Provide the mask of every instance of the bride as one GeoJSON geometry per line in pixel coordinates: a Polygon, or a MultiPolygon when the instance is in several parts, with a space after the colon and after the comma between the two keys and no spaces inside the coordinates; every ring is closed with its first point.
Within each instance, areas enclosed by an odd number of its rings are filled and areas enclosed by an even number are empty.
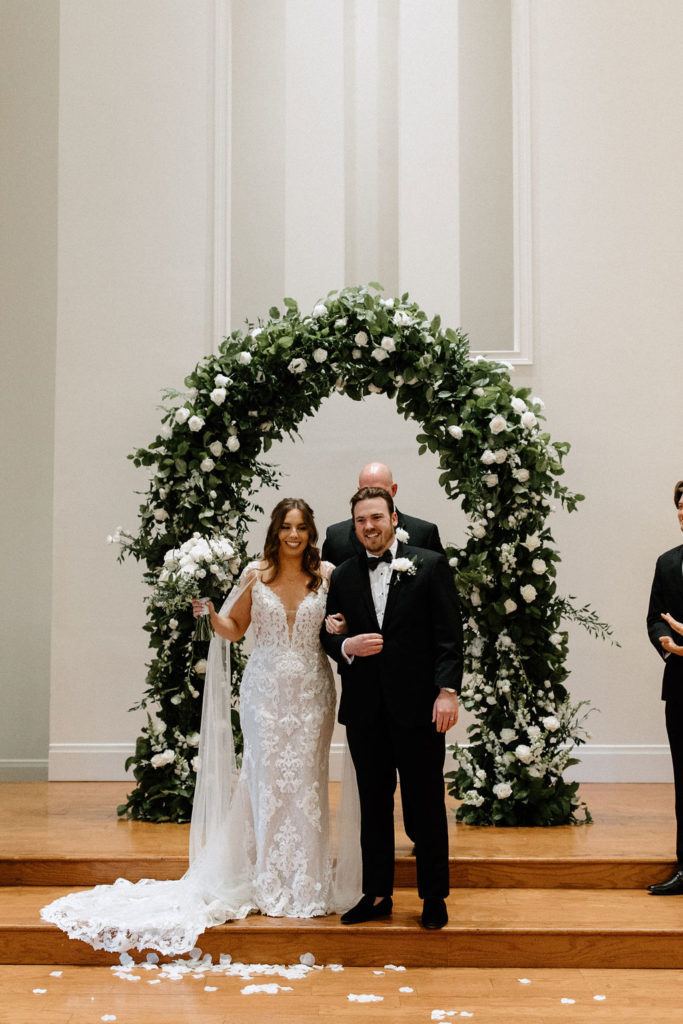
{"type": "MultiPolygon", "coordinates": [[[[345,910],[360,894],[360,857],[357,797],[350,758],[345,757],[344,781],[338,811],[336,862],[330,842],[328,794],[328,756],[334,722],[335,692],[331,669],[319,640],[332,564],[321,562],[313,513],[305,500],[281,499],[272,512],[262,559],[249,563],[218,614],[210,601],[207,606],[216,635],[211,641],[202,712],[199,767],[190,832],[190,868],[180,880],[128,882],[124,879],[60,898],[41,910],[41,916],[74,937],[109,951],[152,948],[168,955],[190,951],[205,928],[257,912],[273,916],[308,918],[345,910]],[[239,640],[251,623],[255,642],[241,681],[240,711],[244,740],[243,767],[237,778],[230,720],[229,643],[239,640]]],[[[344,624],[328,620],[327,629],[338,633],[344,624]]],[[[194,615],[202,614],[201,602],[194,602],[194,615]]]]}

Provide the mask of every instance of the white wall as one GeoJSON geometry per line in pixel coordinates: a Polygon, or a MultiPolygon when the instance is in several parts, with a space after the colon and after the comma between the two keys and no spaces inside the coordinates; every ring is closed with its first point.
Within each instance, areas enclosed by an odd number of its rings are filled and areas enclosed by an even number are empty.
{"type": "MultiPolygon", "coordinates": [[[[41,610],[40,624],[52,617],[50,767],[52,778],[117,777],[140,723],[127,709],[141,693],[147,660],[139,566],[118,564],[103,538],[119,523],[133,527],[143,475],[124,456],[154,435],[161,387],[177,385],[216,339],[216,309],[238,326],[292,293],[304,306],[333,288],[379,278],[390,292],[407,289],[429,310],[458,326],[463,272],[460,230],[459,31],[457,7],[442,0],[279,2],[150,0],[146,3],[66,0],[60,3],[59,108],[45,83],[40,112],[60,150],[42,166],[39,186],[13,185],[9,200],[24,217],[37,187],[46,188],[48,217],[59,214],[59,248],[45,249],[43,311],[48,339],[40,417],[32,415],[29,434],[33,463],[22,460],[13,506],[37,483],[41,508],[8,517],[41,565],[29,578],[19,557],[12,570],[31,594],[46,581],[48,523],[54,523],[52,601],[41,610]],[[220,269],[218,209],[225,213],[231,272],[220,269]],[[227,139],[228,167],[216,174],[214,156],[227,139]],[[55,390],[55,428],[49,430],[49,395],[55,390]],[[431,57],[430,74],[420,74],[421,55],[431,57]],[[49,509],[50,473],[54,473],[54,510],[49,509]]],[[[679,449],[681,167],[683,148],[674,113],[683,82],[677,44],[683,25],[679,0],[654,0],[648,5],[622,0],[530,0],[531,187],[534,363],[516,369],[514,380],[544,397],[552,436],[573,442],[565,481],[589,498],[575,515],[558,514],[554,529],[563,558],[560,587],[591,603],[615,626],[620,650],[573,631],[571,691],[599,707],[581,774],[593,778],[668,778],[668,757],[659,702],[659,663],[644,634],[643,618],[655,555],[679,540],[669,491],[682,472],[679,449]]],[[[389,460],[399,481],[401,507],[438,520],[445,538],[458,538],[459,518],[437,489],[434,460],[416,457],[415,426],[398,419],[382,397],[356,406],[335,397],[302,430],[303,441],[278,452],[287,477],[281,491],[309,497],[322,525],[344,516],[359,466],[373,456],[389,460]]],[[[5,671],[15,711],[8,759],[45,758],[47,701],[45,627],[31,668],[16,615],[5,671]],[[17,669],[24,663],[29,688],[18,698],[17,669]]],[[[11,379],[15,397],[31,367],[24,336],[11,379]]],[[[26,322],[33,290],[26,267],[15,319],[26,322]]],[[[38,120],[37,112],[10,127],[14,140],[38,120]]],[[[56,77],[56,24],[48,42],[56,77]]],[[[33,87],[29,74],[18,83],[23,95],[33,87]]],[[[28,159],[17,142],[16,167],[28,159]]],[[[5,0],[14,13],[30,8],[5,0]]]]}

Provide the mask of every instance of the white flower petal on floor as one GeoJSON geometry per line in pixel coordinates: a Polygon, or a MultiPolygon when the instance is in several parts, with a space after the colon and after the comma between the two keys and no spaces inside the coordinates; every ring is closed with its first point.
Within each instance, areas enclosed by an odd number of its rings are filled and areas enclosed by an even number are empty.
{"type": "Polygon", "coordinates": [[[210,986],[206,985],[208,986],[204,986],[204,991],[209,992],[214,992],[218,991],[218,990],[216,986],[210,986]]]}
{"type": "Polygon", "coordinates": [[[404,993],[413,993],[414,989],[408,986],[404,986],[399,988],[399,992],[404,993]]]}
{"type": "Polygon", "coordinates": [[[308,952],[300,955],[300,963],[304,965],[309,967],[313,967],[316,963],[314,954],[308,952]]]}
{"type": "Polygon", "coordinates": [[[530,984],[531,980],[527,978],[521,978],[517,979],[520,984],[530,984]]]}
{"type": "Polygon", "coordinates": [[[406,967],[402,965],[385,964],[383,969],[399,972],[406,972],[406,967]]]}
{"type": "Polygon", "coordinates": [[[606,1000],[606,996],[601,994],[597,995],[594,995],[593,998],[596,1001],[602,1001],[606,1000]]]}
{"type": "Polygon", "coordinates": [[[32,990],[33,994],[45,994],[47,991],[47,989],[40,988],[36,988],[32,990]]]}
{"type": "Polygon", "coordinates": [[[574,1005],[576,1001],[573,999],[565,997],[564,996],[561,1000],[561,1004],[574,1005]]]}
{"type": "Polygon", "coordinates": [[[58,970],[50,972],[50,976],[55,977],[62,977],[64,971],[58,970]]]}
{"type": "Polygon", "coordinates": [[[292,987],[288,986],[281,986],[276,983],[269,983],[262,985],[249,985],[241,990],[242,994],[246,995],[258,993],[276,994],[280,991],[293,991],[292,987]]]}
{"type": "Polygon", "coordinates": [[[349,1001],[364,1002],[374,1002],[383,1001],[384,997],[371,994],[357,994],[351,993],[347,996],[349,1001]]]}

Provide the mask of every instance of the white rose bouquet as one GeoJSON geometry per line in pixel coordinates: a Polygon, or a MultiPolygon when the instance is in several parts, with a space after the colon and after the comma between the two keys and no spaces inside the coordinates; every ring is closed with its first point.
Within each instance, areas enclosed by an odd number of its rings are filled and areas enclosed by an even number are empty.
{"type": "MultiPolygon", "coordinates": [[[[240,567],[234,546],[224,537],[216,536],[207,538],[196,533],[178,548],[165,553],[163,566],[157,575],[150,602],[165,610],[169,615],[187,606],[188,601],[194,598],[204,599],[229,589],[240,567]]],[[[197,620],[194,636],[195,640],[209,640],[213,633],[207,610],[197,620]]]]}

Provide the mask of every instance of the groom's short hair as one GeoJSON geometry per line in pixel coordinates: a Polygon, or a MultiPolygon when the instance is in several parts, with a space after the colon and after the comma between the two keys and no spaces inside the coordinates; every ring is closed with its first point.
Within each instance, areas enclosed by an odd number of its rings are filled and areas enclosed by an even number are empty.
{"type": "Polygon", "coordinates": [[[386,501],[390,516],[395,512],[394,503],[391,495],[386,489],[375,486],[368,486],[359,489],[354,495],[351,500],[351,511],[352,519],[355,519],[355,507],[361,501],[374,498],[381,498],[386,501]]]}
{"type": "Polygon", "coordinates": [[[683,492],[683,480],[679,480],[675,485],[674,492],[674,503],[677,508],[683,492]]]}

